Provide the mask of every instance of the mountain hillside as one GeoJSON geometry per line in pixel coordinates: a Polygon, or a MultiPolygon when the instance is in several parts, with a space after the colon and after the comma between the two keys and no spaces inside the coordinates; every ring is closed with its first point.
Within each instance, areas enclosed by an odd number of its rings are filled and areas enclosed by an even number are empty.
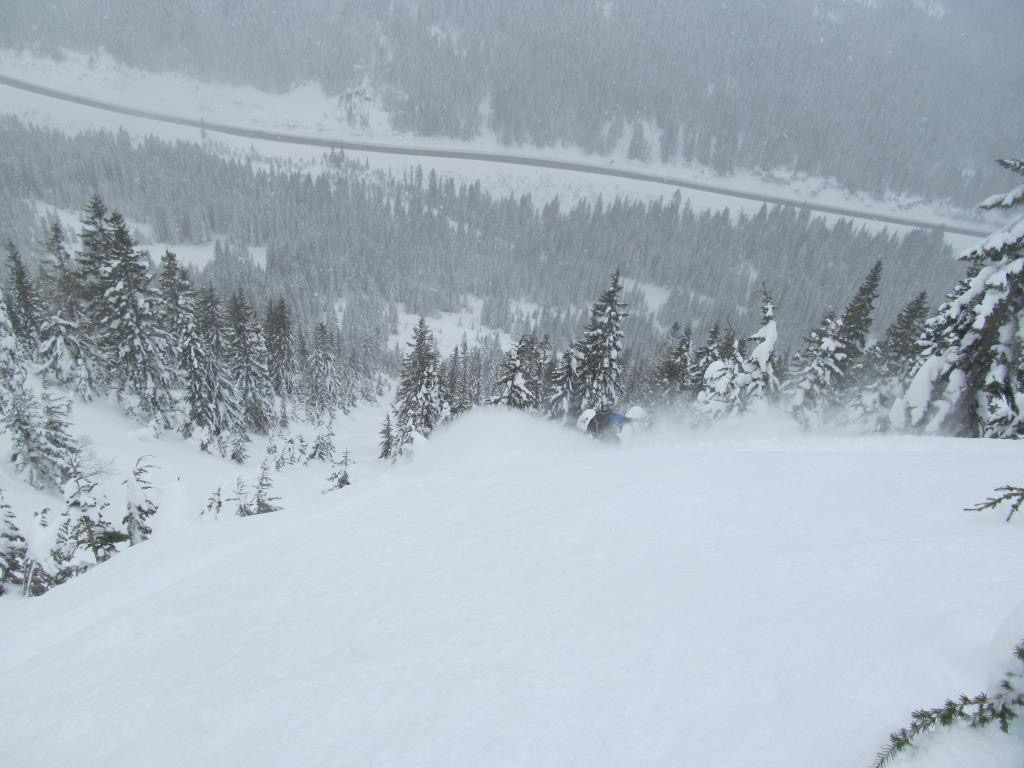
{"type": "MultiPolygon", "coordinates": [[[[394,466],[361,458],[360,482],[325,496],[322,467],[292,468],[274,476],[284,511],[248,518],[199,519],[202,482],[231,466],[165,438],[149,443],[165,468],[157,479],[162,501],[153,537],[38,599],[0,599],[0,675],[9,694],[0,699],[6,765],[141,766],[570,765],[863,766],[912,709],[985,688],[1010,653],[992,640],[1020,600],[1022,528],[1005,525],[998,514],[960,511],[1016,472],[1022,457],[1020,442],[807,436],[776,420],[746,421],[742,432],[678,433],[668,426],[607,446],[551,424],[493,408],[470,412],[394,466]]],[[[993,767],[1021,764],[1022,735],[991,730],[939,733],[900,765],[993,767]]],[[[101,440],[132,450],[145,438],[109,428],[101,440]]],[[[346,418],[337,429],[355,434],[368,428],[346,418]]]]}

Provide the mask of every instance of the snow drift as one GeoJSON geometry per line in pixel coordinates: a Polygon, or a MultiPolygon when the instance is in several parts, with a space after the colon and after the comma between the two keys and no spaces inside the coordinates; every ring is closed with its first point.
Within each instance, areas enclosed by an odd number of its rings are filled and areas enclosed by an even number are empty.
{"type": "MultiPolygon", "coordinates": [[[[519,414],[484,408],[460,418],[414,457],[344,490],[268,516],[171,528],[37,600],[1,600],[4,762],[11,765],[137,766],[460,765],[863,766],[912,709],[985,687],[993,638],[1019,602],[1024,530],[994,517],[960,511],[1019,470],[1023,445],[1012,441],[971,442],[940,439],[757,438],[654,433],[613,448],[519,414]]],[[[1018,765],[1024,749],[1020,734],[952,732],[931,738],[906,764],[955,765],[969,753],[974,766],[1018,765]]],[[[313,479],[298,471],[280,478],[282,494],[313,479]]]]}

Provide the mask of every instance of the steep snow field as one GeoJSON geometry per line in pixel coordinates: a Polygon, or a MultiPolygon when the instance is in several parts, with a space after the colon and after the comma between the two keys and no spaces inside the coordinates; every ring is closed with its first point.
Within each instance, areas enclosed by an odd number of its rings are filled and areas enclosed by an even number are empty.
{"type": "MultiPolygon", "coordinates": [[[[665,428],[610,447],[520,414],[484,409],[443,430],[410,461],[391,466],[365,460],[353,470],[355,485],[324,497],[323,469],[294,469],[275,476],[287,509],[265,517],[198,522],[196,502],[210,490],[196,486],[232,472],[228,463],[200,456],[177,440],[108,434],[128,454],[144,442],[170,466],[158,480],[165,499],[154,538],[39,599],[0,599],[3,763],[22,766],[788,766],[863,767],[915,707],[939,705],[949,694],[980,691],[1009,658],[1006,622],[1022,599],[1024,528],[995,514],[960,511],[1001,483],[1018,480],[1024,446],[1017,442],[908,438],[805,437],[776,422],[702,435],[665,428]]],[[[940,734],[899,766],[1020,766],[1024,737],[993,732],[940,734]]],[[[376,413],[365,412],[338,424],[369,452],[376,413]]]]}

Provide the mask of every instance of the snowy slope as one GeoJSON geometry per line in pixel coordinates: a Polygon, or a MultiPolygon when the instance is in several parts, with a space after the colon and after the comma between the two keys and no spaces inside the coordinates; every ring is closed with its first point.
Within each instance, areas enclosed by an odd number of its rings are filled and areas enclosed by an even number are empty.
{"type": "MultiPolygon", "coordinates": [[[[1014,441],[802,437],[772,423],[761,432],[694,434],[667,430],[610,448],[548,423],[494,410],[474,411],[437,436],[412,462],[376,467],[368,479],[334,495],[320,496],[307,469],[276,477],[289,508],[271,516],[175,526],[38,600],[1,599],[4,763],[27,766],[407,766],[863,766],[912,710],[988,684],[990,643],[1020,601],[1024,529],[992,515],[959,511],[1000,483],[1018,478],[1024,446],[1014,441]]],[[[1024,753],[1021,734],[958,732],[935,739],[904,765],[1019,766],[1024,753]]]]}

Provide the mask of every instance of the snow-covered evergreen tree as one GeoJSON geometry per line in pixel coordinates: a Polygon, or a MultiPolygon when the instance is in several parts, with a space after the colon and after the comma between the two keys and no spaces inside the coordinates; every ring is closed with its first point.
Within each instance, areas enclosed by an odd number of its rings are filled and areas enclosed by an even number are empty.
{"type": "Polygon", "coordinates": [[[5,296],[7,314],[16,338],[28,354],[34,354],[38,345],[40,329],[43,321],[44,311],[36,290],[22,261],[20,254],[12,242],[6,244],[10,290],[5,296]]]}
{"type": "Polygon", "coordinates": [[[23,591],[25,582],[25,572],[27,557],[27,546],[18,526],[12,509],[6,502],[1,488],[0,490],[0,595],[17,591],[23,591]]]}
{"type": "MultiPolygon", "coordinates": [[[[1024,218],[987,238],[960,256],[969,266],[968,275],[927,323],[923,347],[904,399],[894,405],[892,416],[896,426],[906,425],[929,433],[943,432],[962,436],[1017,437],[1024,435],[1024,357],[1021,350],[1024,339],[1024,218]]],[[[1006,194],[992,196],[982,203],[984,209],[1011,209],[1024,205],[1024,187],[1019,186],[1006,194]]],[[[1024,160],[1000,160],[1000,166],[1024,176],[1024,160]]]]}
{"type": "Polygon", "coordinates": [[[689,367],[688,377],[686,388],[694,396],[702,390],[704,386],[705,376],[710,365],[715,361],[722,358],[722,341],[720,327],[717,322],[712,325],[704,344],[695,353],[692,363],[689,367]]]}
{"type": "Polygon", "coordinates": [[[753,401],[771,399],[778,394],[780,383],[775,371],[774,349],[778,338],[777,323],[775,319],[775,305],[765,286],[762,291],[761,318],[761,327],[746,340],[749,351],[744,358],[743,371],[748,380],[744,383],[744,396],[747,406],[753,401]]]}
{"type": "Polygon", "coordinates": [[[77,270],[74,257],[67,250],[63,228],[59,222],[55,221],[51,225],[45,244],[45,253],[40,270],[40,280],[45,301],[49,306],[50,312],[68,322],[79,324],[82,319],[82,303],[83,298],[81,277],[77,270]]]}
{"type": "Polygon", "coordinates": [[[924,331],[928,313],[927,295],[922,291],[903,308],[880,342],[871,346],[866,350],[863,362],[862,385],[851,393],[845,409],[845,420],[869,432],[887,431],[890,427],[890,415],[893,405],[900,399],[908,384],[910,374],[917,360],[918,344],[924,331]]]}
{"type": "Polygon", "coordinates": [[[46,462],[46,473],[56,487],[62,487],[68,478],[72,457],[77,456],[80,450],[78,442],[69,432],[71,424],[70,419],[71,403],[66,397],[44,386],[41,395],[42,429],[42,449],[46,462]]]}
{"type": "Polygon", "coordinates": [[[283,298],[268,304],[265,321],[266,344],[268,353],[268,371],[272,387],[276,395],[283,400],[288,400],[296,395],[295,358],[295,343],[290,312],[283,298]]]}
{"type": "Polygon", "coordinates": [[[190,311],[192,288],[186,269],[180,265],[176,253],[166,250],[160,261],[159,284],[160,305],[158,313],[162,321],[162,327],[170,337],[175,347],[180,343],[185,315],[190,311]]]}
{"type": "Polygon", "coordinates": [[[9,381],[2,423],[9,435],[11,446],[11,460],[17,472],[21,473],[32,486],[41,489],[56,489],[61,487],[66,479],[72,459],[77,452],[77,445],[68,433],[67,403],[44,389],[42,405],[31,389],[24,374],[18,373],[9,381]]]}
{"type": "Polygon", "coordinates": [[[449,407],[442,396],[439,357],[434,345],[433,335],[422,316],[413,332],[413,340],[408,344],[409,350],[403,362],[399,387],[393,407],[396,435],[395,448],[399,454],[406,451],[417,435],[427,437],[435,427],[449,415],[449,407]]]}
{"type": "Polygon", "coordinates": [[[470,360],[467,340],[464,333],[460,346],[453,351],[451,366],[451,371],[454,382],[452,389],[451,413],[453,417],[469,411],[475,405],[470,380],[470,360]]]}
{"type": "Polygon", "coordinates": [[[703,387],[698,394],[696,402],[696,413],[704,419],[715,420],[744,413],[747,401],[747,390],[750,380],[750,376],[745,369],[745,363],[739,341],[732,333],[728,340],[728,346],[724,351],[720,350],[718,359],[713,360],[706,369],[703,387]]]}
{"type": "Polygon", "coordinates": [[[874,310],[878,295],[882,272],[882,263],[879,259],[874,265],[840,317],[840,336],[845,354],[839,365],[842,375],[837,383],[840,390],[848,390],[856,387],[863,382],[863,357],[867,347],[874,316],[874,310]]]}
{"type": "Polygon", "coordinates": [[[352,463],[349,450],[345,449],[342,454],[341,458],[335,465],[335,470],[329,478],[330,485],[328,491],[342,489],[351,484],[348,470],[352,463]]]}
{"type": "Polygon", "coordinates": [[[255,318],[249,303],[240,291],[230,299],[228,313],[227,346],[230,354],[232,368],[235,374],[239,401],[245,425],[249,430],[266,435],[273,423],[273,391],[267,366],[267,352],[262,328],[255,318]]]}
{"type": "Polygon", "coordinates": [[[39,372],[43,377],[71,390],[85,401],[91,400],[99,391],[104,378],[99,351],[85,326],[82,308],[82,284],[73,259],[66,249],[63,231],[59,223],[52,224],[45,246],[46,252],[41,271],[41,282],[50,307],[49,314],[45,314],[40,327],[36,358],[39,372]]]}
{"type": "Polygon", "coordinates": [[[58,315],[53,315],[43,322],[40,329],[40,339],[36,355],[38,372],[46,379],[71,390],[86,402],[91,401],[99,392],[102,380],[102,373],[97,367],[99,352],[77,322],[69,321],[58,315]]]}
{"type": "Polygon", "coordinates": [[[222,494],[222,486],[218,486],[215,490],[208,498],[206,503],[200,515],[211,515],[214,519],[218,519],[223,508],[224,500],[222,494]]]}
{"type": "Polygon", "coordinates": [[[692,333],[690,328],[683,329],[676,321],[671,327],[663,349],[654,372],[650,388],[653,399],[660,404],[672,407],[678,405],[685,393],[689,376],[692,333]]]}
{"type": "Polygon", "coordinates": [[[148,474],[154,467],[146,461],[149,457],[143,456],[138,458],[131,476],[125,481],[126,491],[126,511],[122,524],[127,534],[129,545],[133,546],[149,538],[152,533],[152,529],[148,522],[151,517],[157,513],[157,506],[149,496],[152,486],[148,479],[148,474]]]}
{"type": "Polygon", "coordinates": [[[151,284],[147,254],[138,251],[122,216],[116,211],[109,216],[108,262],[101,276],[102,295],[99,299],[98,330],[100,347],[107,355],[120,400],[130,414],[147,417],[158,430],[170,426],[175,404],[171,391],[172,375],[168,365],[171,355],[171,338],[161,326],[158,310],[159,300],[151,284]]]}
{"type": "Polygon", "coordinates": [[[247,460],[249,456],[249,451],[248,447],[251,442],[249,435],[241,425],[236,425],[231,434],[227,444],[230,451],[230,458],[238,464],[244,464],[247,460]]]}
{"type": "Polygon", "coordinates": [[[336,355],[337,351],[326,323],[321,321],[315,329],[307,363],[308,378],[306,396],[306,415],[316,425],[326,418],[332,418],[335,410],[341,402],[340,377],[336,355]]]}
{"type": "Polygon", "coordinates": [[[846,355],[841,322],[832,312],[826,314],[819,326],[809,334],[802,349],[791,363],[792,376],[787,383],[788,399],[788,408],[800,424],[808,428],[821,426],[834,411],[838,404],[838,383],[842,377],[846,355]]]}
{"type": "Polygon", "coordinates": [[[391,459],[395,451],[395,437],[393,431],[391,417],[390,413],[386,414],[379,435],[379,458],[384,459],[391,459]]]}
{"type": "Polygon", "coordinates": [[[226,500],[235,502],[235,515],[239,517],[245,517],[255,514],[253,501],[245,484],[241,477],[237,477],[233,496],[226,500]]]}
{"type": "MultiPolygon", "coordinates": [[[[187,435],[198,429],[202,450],[209,450],[215,446],[221,450],[224,446],[227,435],[242,425],[242,412],[234,377],[229,367],[220,335],[220,318],[212,318],[212,325],[204,335],[199,325],[196,305],[187,300],[181,314],[181,327],[178,357],[186,416],[183,429],[187,435]]],[[[216,315],[219,311],[215,305],[207,309],[216,315]]]]}
{"type": "Polygon", "coordinates": [[[333,462],[335,449],[334,438],[334,423],[332,418],[324,428],[318,431],[307,457],[307,462],[314,461],[329,463],[333,462]]]}
{"type": "Polygon", "coordinates": [[[577,376],[577,371],[579,360],[573,347],[563,352],[551,377],[551,385],[547,411],[550,418],[557,420],[561,423],[571,423],[580,410],[579,395],[579,384],[577,376]]]}
{"type": "Polygon", "coordinates": [[[496,391],[490,400],[492,404],[504,405],[511,408],[523,410],[531,408],[535,400],[534,393],[527,387],[527,367],[519,355],[524,346],[523,340],[518,344],[507,351],[499,368],[498,378],[495,385],[496,391]]]}
{"type": "Polygon", "coordinates": [[[88,466],[76,455],[72,458],[68,480],[64,488],[64,498],[65,508],[58,537],[58,552],[54,554],[64,577],[74,574],[92,565],[104,562],[116,553],[118,545],[129,538],[105,519],[104,512],[109,506],[108,502],[97,494],[99,470],[88,466]]]}
{"type": "Polygon", "coordinates": [[[253,514],[266,514],[282,509],[275,503],[281,500],[272,495],[272,479],[269,460],[264,458],[254,491],[252,505],[253,514]]]}
{"type": "Polygon", "coordinates": [[[97,347],[102,353],[102,345],[98,342],[108,310],[104,294],[107,286],[107,276],[111,266],[111,236],[106,205],[99,195],[94,195],[86,205],[81,221],[80,248],[77,259],[77,272],[80,278],[79,283],[85,316],[83,328],[97,339],[97,347]]]}
{"type": "Polygon", "coordinates": [[[551,345],[548,337],[539,338],[531,333],[522,337],[517,346],[517,354],[523,373],[526,389],[532,394],[527,407],[531,410],[543,411],[546,405],[546,393],[550,383],[550,377],[547,366],[548,359],[551,354],[551,345]]]}
{"type": "Polygon", "coordinates": [[[619,399],[621,388],[622,322],[627,315],[625,305],[621,303],[622,284],[620,272],[616,271],[613,275],[610,286],[592,306],[590,321],[577,348],[579,363],[577,370],[578,389],[581,409],[591,408],[598,410],[613,407],[619,399]]]}

